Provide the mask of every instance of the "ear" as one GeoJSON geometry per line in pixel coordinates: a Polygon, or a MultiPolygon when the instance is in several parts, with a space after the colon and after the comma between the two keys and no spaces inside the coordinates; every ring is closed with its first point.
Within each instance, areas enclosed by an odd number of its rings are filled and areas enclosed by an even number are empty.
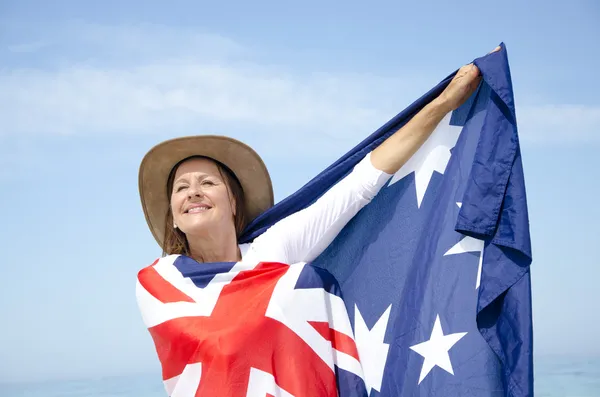
{"type": "Polygon", "coordinates": [[[236,199],[231,194],[231,201],[230,199],[231,208],[233,216],[236,216],[237,207],[236,203],[236,199]]]}
{"type": "Polygon", "coordinates": [[[236,216],[236,199],[233,193],[231,187],[230,189],[229,183],[225,183],[229,200],[230,201],[231,211],[234,217],[236,216]]]}

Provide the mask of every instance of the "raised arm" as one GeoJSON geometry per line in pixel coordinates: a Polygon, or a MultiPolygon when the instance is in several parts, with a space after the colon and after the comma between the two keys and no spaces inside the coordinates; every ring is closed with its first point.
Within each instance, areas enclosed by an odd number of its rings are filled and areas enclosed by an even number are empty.
{"type": "Polygon", "coordinates": [[[252,246],[253,253],[258,260],[265,261],[277,261],[286,263],[309,262],[313,260],[321,254],[350,220],[376,195],[391,175],[377,169],[372,165],[369,154],[355,166],[354,170],[331,188],[312,205],[279,221],[268,230],[256,239],[252,246]]]}
{"type": "Polygon", "coordinates": [[[288,263],[303,262],[310,262],[320,255],[350,220],[376,195],[392,174],[396,173],[427,139],[447,113],[459,107],[475,91],[480,79],[478,69],[473,65],[467,65],[460,69],[441,95],[427,105],[406,124],[386,140],[359,163],[351,173],[333,187],[311,206],[280,221],[259,237],[252,246],[252,250],[258,259],[265,261],[279,261],[288,263]]]}
{"type": "Polygon", "coordinates": [[[476,89],[480,81],[479,70],[472,64],[461,68],[442,94],[427,105],[399,130],[387,139],[372,152],[372,163],[378,169],[392,174],[396,173],[421,146],[428,138],[447,113],[456,109],[470,97],[476,89]]]}

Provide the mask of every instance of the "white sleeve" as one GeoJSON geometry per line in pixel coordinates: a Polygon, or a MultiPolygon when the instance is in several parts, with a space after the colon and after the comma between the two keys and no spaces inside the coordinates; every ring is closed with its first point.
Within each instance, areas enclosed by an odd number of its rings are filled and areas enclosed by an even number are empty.
{"type": "Polygon", "coordinates": [[[345,226],[365,205],[369,203],[389,179],[391,175],[377,169],[371,164],[370,153],[354,167],[353,171],[331,188],[313,204],[306,208],[283,219],[275,224],[253,242],[250,249],[257,260],[262,261],[276,261],[290,264],[300,262],[309,262],[317,258],[328,246],[345,226]]]}

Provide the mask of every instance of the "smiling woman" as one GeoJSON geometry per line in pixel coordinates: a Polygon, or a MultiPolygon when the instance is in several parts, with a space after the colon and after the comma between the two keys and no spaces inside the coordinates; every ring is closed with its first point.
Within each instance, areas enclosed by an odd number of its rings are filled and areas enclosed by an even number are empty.
{"type": "MultiPolygon", "coordinates": [[[[221,258],[229,255],[216,252],[211,253],[212,244],[203,248],[199,246],[190,247],[190,242],[204,241],[211,236],[217,240],[226,239],[228,234],[235,233],[235,238],[239,237],[245,226],[246,221],[244,192],[235,174],[226,166],[222,163],[202,156],[192,156],[175,165],[167,180],[167,192],[171,192],[170,201],[170,209],[166,214],[164,234],[165,240],[163,251],[163,255],[168,254],[187,255],[199,258],[201,262],[214,262],[210,257],[221,258]],[[220,217],[233,219],[233,224],[217,222],[220,217]],[[185,236],[204,235],[204,239],[189,239],[185,236]],[[196,198],[190,202],[185,201],[188,194],[193,194],[196,198]],[[232,224],[235,230],[230,229],[232,224]]],[[[232,252],[229,256],[234,259],[237,252],[232,252]]]]}
{"type": "Polygon", "coordinates": [[[168,393],[173,396],[194,395],[226,396],[257,395],[338,396],[333,364],[363,379],[363,372],[345,306],[332,292],[338,286],[331,276],[304,264],[318,257],[352,218],[375,197],[392,175],[398,171],[427,139],[446,114],[460,106],[476,89],[480,80],[479,70],[473,65],[462,67],[440,96],[428,104],[407,123],[359,161],[352,171],[310,206],[279,221],[250,243],[240,244],[237,240],[247,224],[273,205],[273,191],[269,174],[262,160],[254,150],[237,140],[220,136],[202,136],[178,138],[158,144],[142,159],[139,180],[142,205],[149,227],[166,255],[140,271],[138,277],[137,296],[144,320],[154,340],[163,369],[163,378],[168,393]],[[307,323],[292,320],[305,309],[318,314],[326,328],[306,328],[307,323]],[[319,287],[294,290],[301,274],[319,287]],[[315,358],[308,366],[298,363],[315,358]],[[291,366],[294,370],[289,373],[282,369],[291,366]]]}

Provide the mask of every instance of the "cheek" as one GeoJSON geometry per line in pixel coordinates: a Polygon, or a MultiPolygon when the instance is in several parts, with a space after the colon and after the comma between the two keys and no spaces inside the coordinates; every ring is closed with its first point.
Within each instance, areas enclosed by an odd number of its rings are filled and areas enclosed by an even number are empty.
{"type": "Polygon", "coordinates": [[[227,211],[232,213],[235,214],[235,207],[232,201],[230,201],[230,193],[229,195],[227,191],[228,190],[224,189],[218,192],[218,197],[214,197],[215,200],[222,209],[226,209],[227,211]]]}
{"type": "Polygon", "coordinates": [[[176,195],[172,195],[171,198],[170,208],[174,219],[176,219],[180,216],[179,212],[179,208],[181,208],[181,199],[179,199],[176,195]]]}

